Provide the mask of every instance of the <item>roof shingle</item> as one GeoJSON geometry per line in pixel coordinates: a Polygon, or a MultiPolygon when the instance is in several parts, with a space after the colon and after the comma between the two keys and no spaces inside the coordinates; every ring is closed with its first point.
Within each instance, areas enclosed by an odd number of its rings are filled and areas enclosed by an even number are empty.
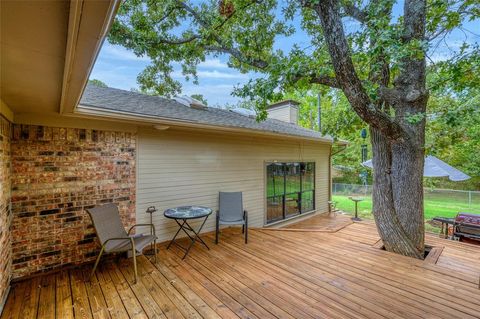
{"type": "Polygon", "coordinates": [[[323,136],[321,133],[301,127],[297,125],[273,119],[269,119],[259,122],[254,118],[246,116],[227,110],[218,108],[208,107],[204,109],[195,109],[184,105],[172,99],[156,96],[152,96],[134,92],[111,88],[104,88],[89,84],[86,88],[80,102],[80,107],[84,106],[97,109],[131,113],[139,116],[143,116],[165,118],[214,126],[238,128],[267,132],[313,139],[325,140],[333,142],[333,139],[329,136],[323,136]]]}

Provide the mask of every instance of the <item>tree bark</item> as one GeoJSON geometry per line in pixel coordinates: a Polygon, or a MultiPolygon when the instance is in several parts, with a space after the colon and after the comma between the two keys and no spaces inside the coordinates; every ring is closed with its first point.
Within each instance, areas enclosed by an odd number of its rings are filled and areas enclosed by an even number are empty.
{"type": "MultiPolygon", "coordinates": [[[[416,57],[406,58],[402,62],[402,71],[395,83],[395,99],[373,102],[368,96],[355,70],[341,20],[338,0],[322,0],[313,8],[319,15],[327,44],[334,68],[337,82],[356,112],[370,127],[373,156],[374,177],[373,198],[373,213],[379,233],[387,250],[404,255],[422,259],[424,254],[423,175],[425,123],[424,117],[413,121],[408,117],[425,114],[428,97],[425,90],[425,59],[416,57]],[[395,111],[395,118],[390,117],[387,111],[391,106],[395,111]]],[[[405,0],[405,24],[404,41],[423,39],[425,22],[425,0],[405,0]]],[[[376,82],[388,84],[388,71],[384,77],[380,76],[376,82]]]]}
{"type": "Polygon", "coordinates": [[[412,147],[404,152],[400,151],[403,147],[393,144],[377,129],[370,127],[372,149],[373,153],[373,206],[372,210],[379,234],[387,251],[422,259],[424,250],[423,192],[423,155],[412,147]],[[412,153],[414,158],[412,162],[412,153]]]}

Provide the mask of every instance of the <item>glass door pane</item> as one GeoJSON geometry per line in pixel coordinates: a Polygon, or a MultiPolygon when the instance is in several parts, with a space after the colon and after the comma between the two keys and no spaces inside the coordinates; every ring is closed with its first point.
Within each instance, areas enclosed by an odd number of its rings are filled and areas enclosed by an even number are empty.
{"type": "Polygon", "coordinates": [[[300,176],[301,168],[300,163],[286,163],[285,168],[285,216],[289,217],[300,213],[300,205],[299,196],[301,189],[300,176]]]}
{"type": "Polygon", "coordinates": [[[308,212],[314,210],[314,191],[306,191],[301,193],[301,212],[303,213],[308,212]]]}
{"type": "Polygon", "coordinates": [[[285,197],[285,217],[290,217],[296,215],[300,213],[300,205],[299,196],[298,198],[299,193],[293,193],[291,194],[287,194],[285,197]]]}
{"type": "Polygon", "coordinates": [[[280,163],[272,163],[267,165],[267,223],[283,219],[284,218],[283,209],[283,204],[285,184],[284,177],[284,165],[280,163]]]}
{"type": "Polygon", "coordinates": [[[278,196],[274,197],[271,197],[267,198],[267,223],[268,223],[284,219],[283,214],[283,196],[278,196]]]}
{"type": "Polygon", "coordinates": [[[268,223],[284,219],[302,213],[314,210],[315,206],[315,163],[311,162],[291,162],[289,163],[268,163],[266,168],[267,172],[266,192],[267,210],[267,214],[266,218],[268,223]]]}
{"type": "Polygon", "coordinates": [[[315,188],[315,180],[314,182],[315,174],[315,164],[313,163],[301,163],[302,169],[301,168],[302,180],[302,191],[307,191],[314,190],[315,188]]]}

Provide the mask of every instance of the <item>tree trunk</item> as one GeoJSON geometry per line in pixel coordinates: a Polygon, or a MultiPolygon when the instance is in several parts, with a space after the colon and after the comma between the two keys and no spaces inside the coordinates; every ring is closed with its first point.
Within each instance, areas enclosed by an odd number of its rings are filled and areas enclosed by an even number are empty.
{"type": "Polygon", "coordinates": [[[377,228],[386,250],[416,258],[423,258],[424,248],[423,191],[423,152],[412,146],[393,144],[378,130],[370,127],[373,156],[374,175],[373,188],[373,213],[377,228]]]}
{"type": "MultiPolygon", "coordinates": [[[[388,59],[382,54],[377,57],[384,67],[380,73],[372,73],[370,80],[386,89],[391,96],[387,100],[385,96],[376,101],[371,99],[357,74],[351,57],[350,48],[345,34],[339,9],[340,0],[322,0],[313,6],[319,17],[335,73],[336,81],[346,96],[355,111],[370,127],[373,152],[374,181],[373,186],[373,213],[379,233],[387,250],[404,255],[423,259],[424,253],[423,184],[424,143],[425,129],[425,114],[428,97],[425,87],[425,58],[416,56],[406,57],[400,62],[400,72],[394,81],[394,88],[388,88],[390,75],[388,71],[388,59]]],[[[413,40],[423,40],[425,31],[426,0],[405,0],[404,13],[404,32],[401,41],[408,43],[413,40]]],[[[391,7],[385,7],[385,12],[391,9],[391,7]]]]}

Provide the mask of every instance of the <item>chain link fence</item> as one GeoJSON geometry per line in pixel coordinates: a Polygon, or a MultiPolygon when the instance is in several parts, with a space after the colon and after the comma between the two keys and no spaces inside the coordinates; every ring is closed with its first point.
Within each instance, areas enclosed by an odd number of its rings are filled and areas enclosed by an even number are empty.
{"type": "MultiPolygon", "coordinates": [[[[480,191],[470,191],[424,188],[424,197],[425,219],[429,220],[436,216],[453,217],[459,212],[468,212],[480,214],[480,191]]],[[[350,213],[354,213],[354,203],[348,198],[352,196],[365,199],[357,205],[361,216],[368,218],[371,214],[372,200],[371,201],[372,191],[372,185],[347,184],[335,183],[332,186],[333,196],[333,200],[337,202],[337,207],[345,212],[350,213]]]]}

